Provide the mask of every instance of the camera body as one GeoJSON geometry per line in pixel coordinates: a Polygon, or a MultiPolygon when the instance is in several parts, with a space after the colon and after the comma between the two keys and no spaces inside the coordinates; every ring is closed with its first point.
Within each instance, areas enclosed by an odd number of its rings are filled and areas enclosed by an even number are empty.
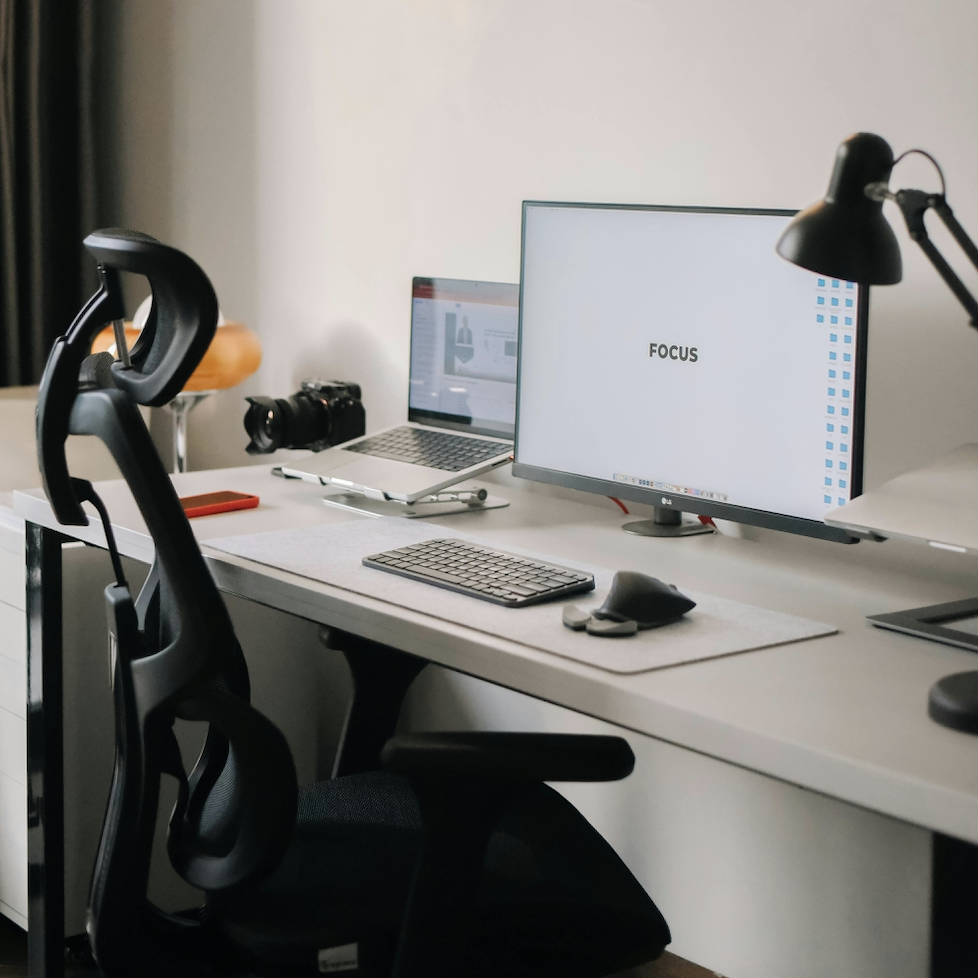
{"type": "Polygon", "coordinates": [[[285,400],[259,396],[245,398],[250,403],[244,419],[244,426],[251,440],[246,450],[250,454],[267,454],[282,448],[305,448],[317,451],[365,435],[365,412],[361,399],[361,387],[357,384],[343,381],[311,379],[302,382],[300,391],[285,400]]]}

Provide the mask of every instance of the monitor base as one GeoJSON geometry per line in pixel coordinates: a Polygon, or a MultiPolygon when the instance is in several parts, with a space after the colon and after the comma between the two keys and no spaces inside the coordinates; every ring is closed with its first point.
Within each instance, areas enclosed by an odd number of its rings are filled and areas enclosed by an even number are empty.
{"type": "Polygon", "coordinates": [[[637,535],[655,537],[683,537],[715,532],[713,527],[699,522],[695,523],[682,523],[682,512],[668,508],[656,506],[654,518],[650,520],[633,521],[622,525],[622,529],[626,532],[637,535]]]}

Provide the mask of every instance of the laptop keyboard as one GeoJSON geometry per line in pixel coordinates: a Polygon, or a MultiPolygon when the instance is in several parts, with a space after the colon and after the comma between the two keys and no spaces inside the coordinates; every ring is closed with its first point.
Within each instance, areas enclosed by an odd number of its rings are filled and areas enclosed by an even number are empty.
{"type": "Polygon", "coordinates": [[[475,438],[461,437],[452,433],[404,426],[369,437],[352,445],[345,446],[344,450],[410,463],[451,472],[456,472],[486,461],[507,451],[506,444],[475,438]]]}
{"type": "Polygon", "coordinates": [[[369,556],[362,559],[364,565],[511,607],[525,606],[595,588],[592,575],[514,555],[457,539],[434,539],[417,544],[369,556]]]}

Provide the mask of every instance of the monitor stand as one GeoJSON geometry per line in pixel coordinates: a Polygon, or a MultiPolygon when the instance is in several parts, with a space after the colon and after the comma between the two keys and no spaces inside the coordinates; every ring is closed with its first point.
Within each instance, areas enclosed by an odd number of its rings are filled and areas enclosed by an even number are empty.
{"type": "Polygon", "coordinates": [[[654,511],[654,518],[650,520],[641,520],[623,524],[622,529],[626,531],[637,535],[659,537],[682,537],[714,532],[713,527],[699,522],[693,523],[682,523],[682,511],[666,507],[655,506],[654,511]]]}

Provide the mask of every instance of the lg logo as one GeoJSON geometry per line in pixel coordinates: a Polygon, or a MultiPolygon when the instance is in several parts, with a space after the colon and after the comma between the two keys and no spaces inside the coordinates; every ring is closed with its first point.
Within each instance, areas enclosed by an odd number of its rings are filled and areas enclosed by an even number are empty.
{"type": "Polygon", "coordinates": [[[684,361],[694,363],[698,361],[698,347],[684,347],[677,345],[658,344],[655,342],[651,342],[649,350],[649,356],[658,358],[684,361]]]}

